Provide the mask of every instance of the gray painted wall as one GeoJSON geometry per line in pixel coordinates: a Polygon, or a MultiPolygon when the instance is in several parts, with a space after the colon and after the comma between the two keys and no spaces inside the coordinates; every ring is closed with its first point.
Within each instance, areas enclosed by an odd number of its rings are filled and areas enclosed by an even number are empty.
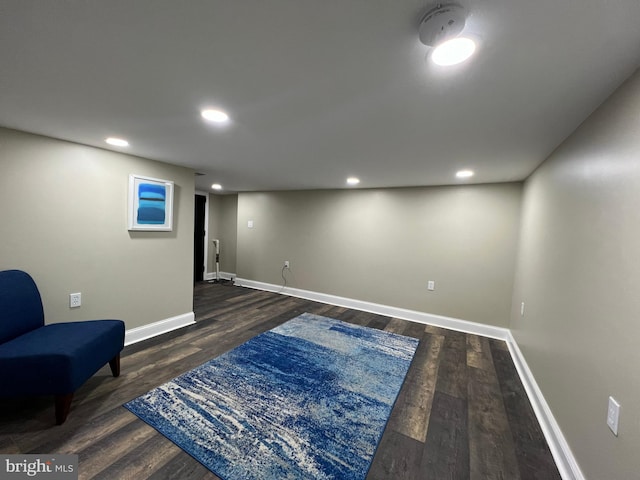
{"type": "Polygon", "coordinates": [[[560,426],[588,479],[636,479],[640,474],[640,377],[634,370],[640,363],[640,295],[637,290],[640,283],[640,73],[636,73],[568,139],[526,182],[520,244],[511,325],[515,337],[560,426]],[[622,404],[619,435],[616,439],[606,425],[607,402],[610,394],[622,404]],[[525,301],[525,315],[520,317],[520,301],[525,301]]]}
{"type": "Polygon", "coordinates": [[[510,313],[522,184],[506,184],[423,188],[253,193],[240,193],[238,199],[237,273],[242,278],[282,285],[281,269],[285,259],[291,261],[291,271],[286,273],[288,286],[313,291],[499,326],[507,326],[510,313]],[[436,281],[436,290],[431,292],[426,289],[428,280],[436,281]],[[249,219],[254,222],[254,228],[247,228],[249,219]]]}
{"type": "Polygon", "coordinates": [[[215,238],[220,239],[220,271],[226,273],[236,273],[236,265],[237,233],[237,214],[238,194],[224,195],[209,194],[209,251],[207,272],[215,272],[215,250],[212,244],[211,240],[215,238]]]}
{"type": "Polygon", "coordinates": [[[0,128],[0,269],[22,268],[33,276],[41,291],[47,323],[97,318],[117,318],[125,320],[127,330],[192,311],[192,302],[194,179],[192,170],[109,151],[0,128]],[[130,173],[175,181],[174,228],[172,232],[128,232],[127,224],[128,177],[130,173]],[[69,309],[69,293],[82,292],[82,307],[69,309]]]}

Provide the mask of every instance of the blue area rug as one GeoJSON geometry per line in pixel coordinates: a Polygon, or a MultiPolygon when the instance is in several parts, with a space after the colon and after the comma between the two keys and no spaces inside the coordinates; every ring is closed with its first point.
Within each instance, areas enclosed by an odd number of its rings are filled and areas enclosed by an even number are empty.
{"type": "Polygon", "coordinates": [[[128,403],[124,406],[156,429],[216,474],[226,480],[257,479],[364,479],[418,344],[416,339],[342,322],[334,319],[305,313],[188,372],[128,403]]]}

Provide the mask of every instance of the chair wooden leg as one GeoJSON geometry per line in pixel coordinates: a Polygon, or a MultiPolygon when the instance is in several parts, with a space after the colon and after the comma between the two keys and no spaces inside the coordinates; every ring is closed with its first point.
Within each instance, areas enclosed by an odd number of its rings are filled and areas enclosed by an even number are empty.
{"type": "Polygon", "coordinates": [[[62,425],[65,421],[67,417],[70,410],[73,397],[73,393],[63,395],[59,395],[55,396],[55,407],[56,425],[62,425]]]}
{"type": "Polygon", "coordinates": [[[113,377],[118,377],[120,374],[120,354],[118,353],[113,359],[109,361],[109,363],[112,373],[113,377]]]}

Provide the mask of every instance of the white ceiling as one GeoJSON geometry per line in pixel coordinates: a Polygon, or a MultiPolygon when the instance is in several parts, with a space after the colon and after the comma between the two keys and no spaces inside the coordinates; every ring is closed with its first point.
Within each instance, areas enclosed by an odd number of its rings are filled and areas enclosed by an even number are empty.
{"type": "Polygon", "coordinates": [[[473,168],[477,175],[467,182],[501,182],[525,179],[640,63],[640,0],[461,0],[470,13],[463,33],[479,41],[478,53],[465,65],[439,68],[429,62],[429,49],[418,41],[417,26],[422,12],[437,3],[429,0],[102,0],[0,0],[0,125],[113,150],[102,141],[108,136],[123,136],[131,142],[128,153],[193,168],[207,175],[195,178],[198,189],[208,189],[213,182],[222,183],[226,191],[289,189],[344,188],[347,175],[358,175],[364,188],[454,184],[456,169],[473,168]],[[203,122],[198,113],[204,106],[219,106],[231,115],[232,123],[221,130],[203,122]]]}

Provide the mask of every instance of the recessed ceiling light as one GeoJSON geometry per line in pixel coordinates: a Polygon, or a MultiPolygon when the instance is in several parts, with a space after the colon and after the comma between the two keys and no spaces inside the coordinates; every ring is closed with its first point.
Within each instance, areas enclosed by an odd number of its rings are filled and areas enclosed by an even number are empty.
{"type": "Polygon", "coordinates": [[[129,146],[129,142],[127,140],[119,138],[113,137],[109,137],[105,139],[105,143],[115,146],[121,147],[125,147],[129,146]]]}
{"type": "Polygon", "coordinates": [[[356,177],[350,177],[345,181],[350,185],[356,185],[360,183],[360,179],[356,177]]]}
{"type": "Polygon", "coordinates": [[[461,178],[468,178],[473,176],[474,174],[474,172],[470,170],[461,170],[456,173],[456,177],[461,178]]]}
{"type": "Polygon", "coordinates": [[[215,183],[211,185],[211,188],[214,190],[221,190],[222,188],[221,184],[215,183]]]}
{"type": "Polygon", "coordinates": [[[475,52],[476,46],[474,41],[465,37],[456,37],[442,43],[435,48],[432,54],[432,61],[438,65],[443,66],[448,66],[460,63],[466,60],[475,52]]]}
{"type": "Polygon", "coordinates": [[[221,110],[213,109],[206,109],[201,111],[201,116],[205,119],[212,122],[217,123],[225,123],[229,121],[229,117],[227,113],[221,110]]]}

